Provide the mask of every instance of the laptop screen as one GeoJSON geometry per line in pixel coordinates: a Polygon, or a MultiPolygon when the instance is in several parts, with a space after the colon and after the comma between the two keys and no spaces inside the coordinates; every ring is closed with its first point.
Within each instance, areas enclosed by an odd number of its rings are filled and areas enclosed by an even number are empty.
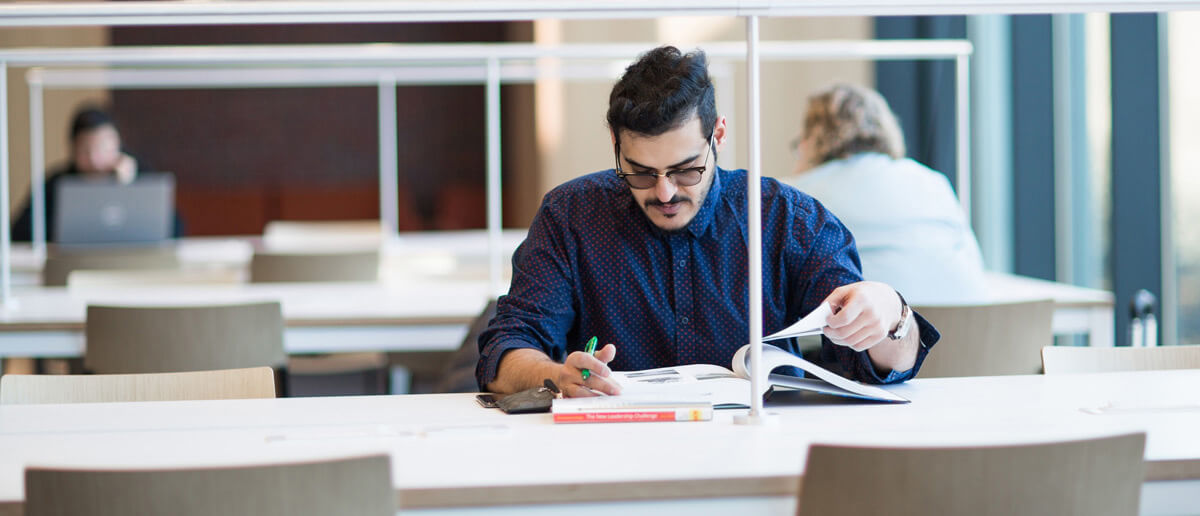
{"type": "Polygon", "coordinates": [[[54,217],[55,241],[60,244],[149,243],[162,242],[172,236],[175,182],[172,173],[140,173],[134,181],[128,184],[121,184],[111,180],[95,180],[78,177],[62,177],[56,182],[56,212],[54,217]]]}

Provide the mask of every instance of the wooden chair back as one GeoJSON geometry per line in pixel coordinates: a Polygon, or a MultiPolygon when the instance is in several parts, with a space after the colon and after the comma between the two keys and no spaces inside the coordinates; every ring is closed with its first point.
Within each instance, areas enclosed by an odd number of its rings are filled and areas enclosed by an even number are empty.
{"type": "Polygon", "coordinates": [[[250,283],[270,282],[373,282],[379,279],[379,253],[376,249],[366,251],[297,253],[287,252],[255,252],[252,258],[250,268],[250,283]]]}
{"type": "Polygon", "coordinates": [[[283,345],[283,322],[280,304],[276,302],[230,305],[158,307],[90,306],[87,310],[85,368],[90,372],[104,374],[174,372],[285,366],[286,360],[283,345]]]}
{"type": "Polygon", "coordinates": [[[78,270],[171,270],[179,268],[179,261],[174,247],[156,247],[118,249],[57,251],[51,252],[47,257],[42,270],[42,285],[47,286],[66,286],[71,272],[78,270]]]}
{"type": "Polygon", "coordinates": [[[140,514],[170,514],[178,516],[194,516],[220,514],[253,514],[261,516],[312,516],[333,514],[372,516],[395,515],[395,492],[392,484],[390,457],[379,455],[356,458],[309,463],[240,467],[164,470],[78,470],[31,468],[25,470],[25,516],[51,516],[85,514],[104,516],[140,514]]]}
{"type": "Polygon", "coordinates": [[[1053,301],[1031,301],[1012,303],[964,306],[928,306],[914,308],[940,331],[941,339],[927,356],[918,374],[921,378],[943,377],[1039,374],[1041,366],[1039,355],[1042,347],[1053,344],[1052,325],[1053,301]]]}
{"type": "Polygon", "coordinates": [[[206,400],[227,399],[275,398],[274,371],[267,367],[241,369],[171,373],[93,375],[0,375],[0,404],[37,404],[151,401],[206,400]]]}
{"type": "Polygon", "coordinates": [[[885,514],[893,516],[924,515],[1052,515],[1129,516],[1137,514],[1144,473],[1144,433],[1067,442],[987,447],[935,448],[883,448],[813,445],[809,450],[799,498],[798,514],[831,516],[885,514]]]}
{"type": "Polygon", "coordinates": [[[1182,345],[1139,348],[1125,347],[1081,347],[1049,346],[1042,348],[1042,361],[1045,374],[1158,370],[1189,369],[1200,369],[1200,345],[1182,345]]]}
{"type": "Polygon", "coordinates": [[[66,283],[69,287],[82,288],[140,285],[195,285],[236,284],[244,282],[245,271],[234,269],[205,268],[201,269],[160,269],[138,270],[89,270],[83,269],[70,271],[66,283]]]}

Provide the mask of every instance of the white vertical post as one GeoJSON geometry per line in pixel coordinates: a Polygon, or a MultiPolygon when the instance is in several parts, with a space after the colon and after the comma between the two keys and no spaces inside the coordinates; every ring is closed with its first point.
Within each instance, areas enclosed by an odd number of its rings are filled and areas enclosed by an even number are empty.
{"type": "Polygon", "coordinates": [[[380,76],[378,88],[379,158],[380,216],[382,229],[386,236],[393,236],[398,230],[399,217],[398,198],[398,170],[396,78],[390,75],[380,76]]]}
{"type": "Polygon", "coordinates": [[[507,290],[503,286],[501,269],[502,259],[502,243],[501,239],[502,225],[501,196],[501,157],[500,66],[498,58],[490,57],[487,61],[486,90],[486,120],[487,172],[487,229],[488,235],[490,294],[497,297],[507,290]]]}
{"type": "Polygon", "coordinates": [[[13,306],[11,272],[12,267],[11,258],[11,248],[9,183],[10,173],[9,165],[10,155],[8,127],[9,115],[8,117],[7,77],[8,67],[6,61],[0,61],[0,307],[8,308],[13,306]]]}
{"type": "Polygon", "coordinates": [[[762,370],[761,358],[762,352],[762,298],[761,183],[760,107],[759,30],[758,17],[753,15],[746,18],[747,63],[747,92],[748,104],[747,123],[749,150],[749,169],[747,178],[748,270],[748,317],[750,352],[751,407],[747,416],[735,419],[741,424],[761,424],[764,420],[763,404],[761,386],[766,376],[762,370]]]}
{"type": "Polygon", "coordinates": [[[28,82],[29,89],[30,129],[30,206],[32,218],[31,238],[34,255],[39,264],[46,256],[47,226],[47,211],[44,182],[45,158],[44,136],[43,85],[39,77],[32,77],[28,82]]]}
{"type": "Polygon", "coordinates": [[[960,204],[964,212],[965,219],[970,225],[971,219],[970,129],[969,108],[970,103],[969,90],[969,55],[959,55],[956,59],[956,100],[955,104],[956,116],[956,187],[960,204]]]}

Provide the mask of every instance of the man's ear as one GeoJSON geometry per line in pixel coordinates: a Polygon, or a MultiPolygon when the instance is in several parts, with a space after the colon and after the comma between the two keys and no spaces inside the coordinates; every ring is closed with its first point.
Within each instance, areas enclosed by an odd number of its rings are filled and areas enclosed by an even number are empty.
{"type": "Polygon", "coordinates": [[[723,116],[719,116],[715,124],[713,134],[714,144],[718,152],[722,150],[727,138],[727,133],[726,118],[723,116]]]}

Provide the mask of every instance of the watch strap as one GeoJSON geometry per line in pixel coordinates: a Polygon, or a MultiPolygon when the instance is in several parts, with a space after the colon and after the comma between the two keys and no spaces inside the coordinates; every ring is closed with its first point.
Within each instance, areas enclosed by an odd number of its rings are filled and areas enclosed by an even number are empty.
{"type": "Polygon", "coordinates": [[[912,325],[912,310],[900,292],[895,291],[901,302],[901,317],[896,327],[888,332],[887,337],[892,340],[899,340],[904,338],[909,331],[912,325]]]}

